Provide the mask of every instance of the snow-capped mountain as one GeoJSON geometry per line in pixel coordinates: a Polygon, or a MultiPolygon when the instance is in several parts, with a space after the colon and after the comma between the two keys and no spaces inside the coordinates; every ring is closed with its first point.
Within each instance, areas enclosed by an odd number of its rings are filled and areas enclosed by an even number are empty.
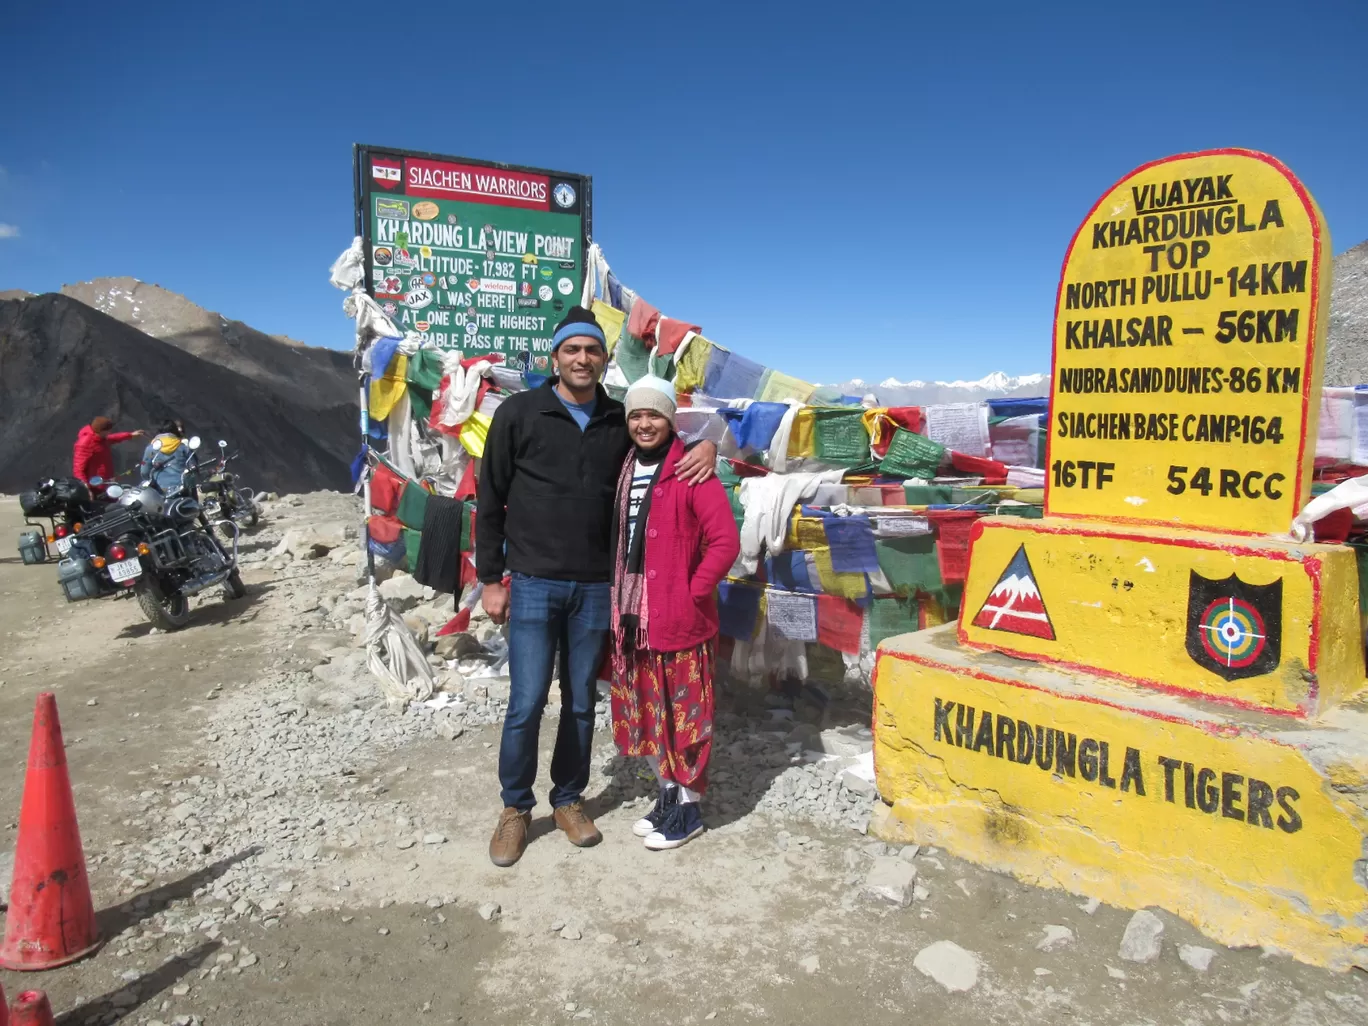
{"type": "Polygon", "coordinates": [[[853,379],[837,385],[845,395],[857,395],[874,394],[879,404],[892,406],[924,405],[938,403],[971,402],[997,398],[1022,398],[1048,395],[1049,381],[1047,374],[1008,375],[1002,372],[993,372],[975,381],[900,381],[891,377],[873,386],[859,379],[853,379]]]}

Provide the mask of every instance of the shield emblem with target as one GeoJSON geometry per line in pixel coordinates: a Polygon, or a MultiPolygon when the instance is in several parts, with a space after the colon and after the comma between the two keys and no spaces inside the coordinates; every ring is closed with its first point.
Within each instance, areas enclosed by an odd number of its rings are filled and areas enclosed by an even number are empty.
{"type": "Polygon", "coordinates": [[[1195,662],[1228,681],[1263,675],[1276,669],[1280,662],[1281,647],[1282,579],[1267,585],[1250,585],[1234,574],[1222,580],[1207,579],[1195,571],[1190,571],[1186,650],[1195,662]]]}

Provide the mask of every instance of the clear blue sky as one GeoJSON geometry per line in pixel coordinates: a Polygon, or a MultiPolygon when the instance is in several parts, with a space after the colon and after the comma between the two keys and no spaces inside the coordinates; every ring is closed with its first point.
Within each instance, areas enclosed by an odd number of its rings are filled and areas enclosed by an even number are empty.
{"type": "Polygon", "coordinates": [[[1242,145],[1278,155],[1305,181],[1327,214],[1336,253],[1368,237],[1368,3],[1358,0],[1137,3],[782,4],[290,3],[37,4],[7,12],[0,169],[0,286],[42,291],[101,275],[136,275],[260,328],[325,345],[350,346],[350,330],[325,271],[352,236],[351,143],[358,141],[576,171],[594,176],[596,236],[621,279],[669,314],[700,323],[708,336],[759,361],[812,380],[967,377],[1046,370],[1055,282],[1066,243],[1094,200],[1123,173],[1148,160],[1193,149],[1242,145]]]}

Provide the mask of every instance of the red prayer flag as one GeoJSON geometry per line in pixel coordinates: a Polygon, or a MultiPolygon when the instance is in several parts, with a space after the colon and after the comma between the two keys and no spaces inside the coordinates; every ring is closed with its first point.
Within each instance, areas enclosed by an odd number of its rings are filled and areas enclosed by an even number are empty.
{"type": "Polygon", "coordinates": [[[844,653],[858,654],[860,650],[863,622],[863,611],[854,602],[836,595],[818,594],[817,599],[818,640],[820,644],[844,653]]]}

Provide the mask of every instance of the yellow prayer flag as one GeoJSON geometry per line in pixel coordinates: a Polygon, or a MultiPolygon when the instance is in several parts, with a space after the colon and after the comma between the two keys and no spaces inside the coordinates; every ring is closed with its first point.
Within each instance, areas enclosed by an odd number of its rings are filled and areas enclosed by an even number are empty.
{"type": "Polygon", "coordinates": [[[489,429],[492,422],[492,416],[476,410],[464,423],[459,438],[462,445],[472,457],[479,459],[483,457],[484,451],[489,429]]]}
{"type": "Polygon", "coordinates": [[[852,600],[865,598],[867,592],[867,581],[865,573],[839,573],[834,570],[829,546],[824,545],[819,548],[810,550],[823,591],[828,594],[838,595],[852,600]]]}
{"type": "Polygon", "coordinates": [[[689,343],[682,358],[677,361],[675,380],[676,392],[680,394],[692,392],[703,386],[706,374],[706,370],[712,351],[716,347],[713,343],[700,335],[694,337],[689,343]]]}
{"type": "Polygon", "coordinates": [[[771,402],[781,402],[791,398],[801,402],[806,402],[816,390],[816,386],[773,369],[766,377],[765,383],[758,401],[771,402]]]}
{"type": "Polygon", "coordinates": [[[788,458],[806,458],[814,455],[815,447],[814,431],[815,417],[812,407],[804,407],[797,411],[792,425],[787,453],[788,458]]]}
{"type": "Polygon", "coordinates": [[[407,387],[407,357],[401,353],[394,356],[386,373],[382,378],[371,380],[368,416],[373,423],[386,420],[394,406],[403,395],[407,387]]]}
{"type": "Polygon", "coordinates": [[[626,318],[626,314],[599,300],[594,300],[591,308],[594,315],[605,336],[607,352],[611,354],[620,338],[622,329],[626,318]]]}

